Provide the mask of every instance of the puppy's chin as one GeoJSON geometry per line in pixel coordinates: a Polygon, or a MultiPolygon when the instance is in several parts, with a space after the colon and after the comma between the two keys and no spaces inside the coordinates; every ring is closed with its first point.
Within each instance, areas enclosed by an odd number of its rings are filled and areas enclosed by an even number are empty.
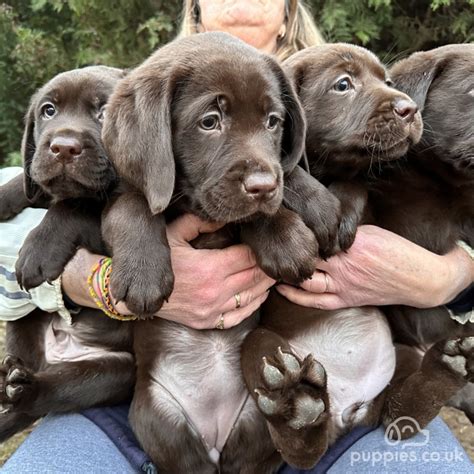
{"type": "Polygon", "coordinates": [[[386,148],[382,147],[372,149],[369,149],[369,152],[374,153],[377,161],[385,162],[395,160],[400,158],[406,154],[412,143],[409,137],[387,146],[386,148]]]}
{"type": "Polygon", "coordinates": [[[404,156],[412,146],[418,143],[421,139],[423,128],[420,119],[419,123],[415,123],[405,130],[404,136],[397,138],[393,137],[386,141],[382,141],[372,146],[367,146],[364,150],[365,153],[369,152],[371,160],[376,161],[385,162],[398,159],[404,156]]]}
{"type": "Polygon", "coordinates": [[[116,179],[116,174],[109,160],[102,154],[93,153],[82,156],[75,161],[65,162],[61,162],[49,154],[34,156],[31,168],[31,177],[41,188],[55,199],[59,200],[71,198],[93,198],[109,189],[116,179]]]}
{"type": "Polygon", "coordinates": [[[271,196],[263,197],[256,197],[247,195],[243,192],[236,196],[236,195],[225,197],[221,196],[216,193],[211,191],[205,194],[200,204],[201,212],[207,218],[213,221],[228,223],[251,220],[254,215],[261,214],[272,215],[276,213],[282,204],[283,194],[283,190],[280,186],[271,196]]]}
{"type": "Polygon", "coordinates": [[[77,182],[69,180],[65,176],[59,175],[58,177],[43,181],[37,181],[40,186],[50,195],[56,200],[72,199],[77,198],[81,198],[94,197],[95,191],[92,195],[91,189],[77,182]]]}

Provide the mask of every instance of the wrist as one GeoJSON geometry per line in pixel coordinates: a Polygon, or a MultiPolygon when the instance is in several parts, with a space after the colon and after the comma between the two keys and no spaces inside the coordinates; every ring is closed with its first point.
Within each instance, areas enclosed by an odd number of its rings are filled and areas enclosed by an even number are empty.
{"type": "Polygon", "coordinates": [[[444,264],[447,266],[449,278],[443,289],[440,289],[440,293],[441,299],[440,304],[445,304],[455,299],[457,295],[467,288],[474,280],[474,262],[470,255],[463,249],[457,246],[456,248],[441,258],[444,260],[444,264]]]}
{"type": "Polygon", "coordinates": [[[63,293],[74,303],[80,306],[95,308],[96,306],[88,290],[87,279],[92,269],[99,261],[101,257],[100,255],[93,254],[83,249],[79,249],[77,253],[66,266],[62,275],[61,281],[63,293]]]}
{"type": "Polygon", "coordinates": [[[118,302],[114,299],[112,290],[109,285],[108,291],[110,298],[110,302],[114,310],[118,313],[125,316],[129,316],[133,313],[127,308],[126,304],[122,301],[118,302]]]}
{"type": "MultiPolygon", "coordinates": [[[[89,293],[97,307],[109,318],[125,321],[136,319],[135,315],[128,313],[120,313],[117,308],[110,290],[110,279],[113,267],[111,257],[102,257],[99,261],[93,268],[88,277],[87,282],[89,293]]],[[[125,307],[122,309],[125,311],[125,307]]]]}

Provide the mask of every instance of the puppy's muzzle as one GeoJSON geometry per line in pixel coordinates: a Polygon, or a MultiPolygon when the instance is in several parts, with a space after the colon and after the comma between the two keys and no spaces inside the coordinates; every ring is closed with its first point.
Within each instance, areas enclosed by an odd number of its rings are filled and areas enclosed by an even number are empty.
{"type": "Polygon", "coordinates": [[[273,173],[267,172],[256,172],[248,175],[244,178],[243,183],[244,192],[249,196],[255,198],[255,199],[268,200],[273,198],[277,192],[278,184],[277,177],[273,173]]]}
{"type": "Polygon", "coordinates": [[[401,119],[406,123],[409,124],[413,122],[416,114],[418,110],[418,108],[415,102],[409,99],[398,98],[393,101],[392,105],[394,113],[401,119]]]}
{"type": "Polygon", "coordinates": [[[51,142],[50,146],[50,150],[54,157],[56,159],[61,162],[68,162],[78,157],[82,154],[83,147],[82,143],[76,138],[69,136],[56,136],[51,142]]]}

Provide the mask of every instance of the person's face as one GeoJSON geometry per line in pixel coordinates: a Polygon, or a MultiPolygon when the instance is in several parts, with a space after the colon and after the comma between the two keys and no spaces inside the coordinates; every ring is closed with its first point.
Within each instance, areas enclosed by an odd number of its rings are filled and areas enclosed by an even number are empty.
{"type": "Polygon", "coordinates": [[[278,35],[286,34],[285,19],[285,0],[200,0],[201,22],[199,31],[222,31],[230,33],[257,48],[270,53],[275,53],[278,35]]]}

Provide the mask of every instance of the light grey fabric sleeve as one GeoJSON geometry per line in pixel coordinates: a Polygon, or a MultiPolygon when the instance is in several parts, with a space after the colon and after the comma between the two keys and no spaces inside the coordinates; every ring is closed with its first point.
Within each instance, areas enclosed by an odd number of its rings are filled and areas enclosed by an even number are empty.
{"type": "MultiPolygon", "coordinates": [[[[21,289],[16,280],[15,271],[15,263],[20,249],[29,232],[41,222],[47,210],[28,208],[7,222],[0,222],[0,320],[17,320],[37,308],[50,312],[58,312],[66,321],[71,322],[71,315],[64,305],[61,287],[60,277],[51,284],[45,283],[36,288],[32,289],[28,292],[21,289]]],[[[21,167],[11,167],[0,169],[0,185],[5,183],[23,171],[21,167]]]]}

